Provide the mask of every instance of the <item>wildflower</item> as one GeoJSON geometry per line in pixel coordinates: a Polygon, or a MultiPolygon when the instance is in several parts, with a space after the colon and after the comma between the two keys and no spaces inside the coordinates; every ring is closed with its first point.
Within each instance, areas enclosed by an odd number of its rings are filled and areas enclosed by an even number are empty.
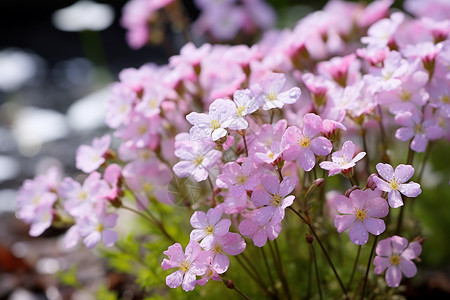
{"type": "Polygon", "coordinates": [[[242,221],[239,225],[239,230],[241,234],[252,239],[255,246],[259,247],[263,247],[266,243],[268,239],[272,241],[277,238],[280,232],[281,232],[282,226],[280,222],[274,222],[272,221],[262,226],[252,220],[252,218],[249,218],[242,221]]]}
{"type": "Polygon", "coordinates": [[[256,190],[252,192],[251,200],[258,209],[252,219],[254,221],[261,226],[267,224],[272,219],[273,222],[278,223],[282,221],[285,215],[285,209],[293,203],[295,196],[291,195],[287,196],[292,192],[295,187],[294,181],[293,183],[288,176],[280,183],[279,179],[273,175],[263,175],[261,179],[261,184],[264,189],[256,190]]]}
{"type": "Polygon", "coordinates": [[[183,160],[173,165],[173,170],[177,176],[181,178],[191,176],[198,182],[205,180],[208,178],[210,168],[219,162],[222,155],[220,151],[212,149],[212,144],[208,142],[202,142],[181,140],[183,135],[178,135],[176,139],[178,139],[175,143],[175,156],[183,160]]]}
{"type": "Polygon", "coordinates": [[[430,118],[426,113],[425,116],[429,117],[422,120],[422,113],[417,110],[402,112],[396,115],[395,120],[399,125],[404,126],[396,130],[395,137],[401,141],[407,141],[411,139],[410,147],[413,151],[420,152],[425,152],[429,140],[436,140],[441,138],[443,134],[443,130],[442,129],[437,122],[437,119],[432,116],[430,118]]]}
{"type": "Polygon", "coordinates": [[[355,145],[350,141],[346,141],[343,146],[341,150],[332,153],[332,162],[328,161],[321,162],[320,165],[321,168],[329,171],[328,176],[332,176],[344,171],[348,170],[356,165],[356,163],[363,158],[367,154],[364,152],[359,152],[355,157],[355,145]]]}
{"type": "Polygon", "coordinates": [[[421,244],[417,241],[409,243],[405,238],[398,236],[393,236],[383,240],[381,240],[376,247],[376,253],[377,255],[374,260],[375,269],[374,270],[375,274],[380,274],[387,269],[385,276],[386,282],[389,287],[398,287],[402,278],[402,274],[409,278],[413,277],[417,273],[417,269],[415,265],[411,260],[418,258],[422,250],[421,244]]]}
{"type": "Polygon", "coordinates": [[[286,80],[285,75],[280,73],[270,73],[265,76],[260,84],[256,84],[251,86],[251,90],[256,94],[256,101],[262,105],[264,110],[269,110],[275,108],[282,108],[286,104],[292,104],[296,102],[301,95],[301,91],[298,87],[294,87],[287,91],[281,92],[286,80]]]}
{"type": "Polygon", "coordinates": [[[96,246],[101,240],[106,247],[110,247],[114,245],[118,238],[117,233],[109,228],[113,228],[116,224],[118,216],[116,213],[110,214],[106,214],[106,208],[103,204],[99,204],[96,208],[95,214],[91,214],[83,216],[77,220],[77,225],[79,233],[83,238],[84,243],[87,248],[92,248],[96,246]]]}
{"type": "Polygon", "coordinates": [[[349,235],[352,242],[357,245],[363,245],[367,243],[368,239],[368,232],[378,236],[386,230],[384,221],[380,219],[388,215],[389,209],[387,201],[380,197],[379,191],[373,191],[369,189],[363,191],[358,189],[353,191],[352,191],[348,197],[341,195],[334,197],[334,208],[342,215],[336,215],[335,217],[334,224],[339,234],[340,233],[350,228],[349,235]]]}
{"type": "Polygon", "coordinates": [[[225,235],[228,232],[232,222],[228,219],[221,219],[223,212],[221,207],[216,207],[208,210],[206,214],[201,211],[195,211],[190,220],[191,225],[195,228],[190,235],[190,239],[197,242],[201,241],[200,246],[206,250],[211,250],[213,243],[214,238],[216,237],[225,235]]]}
{"type": "Polygon", "coordinates": [[[321,118],[314,114],[310,113],[305,115],[303,119],[304,123],[303,131],[296,126],[292,126],[287,129],[283,135],[281,142],[281,145],[283,149],[283,158],[290,161],[294,160],[298,160],[299,165],[307,172],[311,170],[315,165],[316,160],[314,155],[327,155],[331,152],[332,146],[331,142],[323,136],[316,137],[323,130],[323,122],[321,118]]]}
{"type": "Polygon", "coordinates": [[[205,274],[207,267],[207,261],[210,254],[206,251],[202,251],[200,245],[194,241],[190,241],[186,248],[185,254],[181,246],[178,242],[171,246],[166,251],[162,252],[170,258],[168,259],[164,259],[160,266],[164,269],[162,270],[167,270],[171,268],[177,268],[179,269],[166,277],[166,284],[173,289],[181,285],[184,291],[190,291],[194,289],[196,284],[196,277],[205,274]]]}
{"type": "Polygon", "coordinates": [[[105,156],[110,145],[111,141],[110,135],[105,135],[101,138],[95,138],[92,143],[92,146],[82,145],[78,148],[76,158],[76,167],[86,173],[90,173],[98,169],[105,161],[105,156]]]}
{"type": "Polygon", "coordinates": [[[225,136],[228,132],[225,129],[236,114],[236,106],[231,100],[218,98],[209,106],[209,114],[192,112],[186,116],[187,121],[194,126],[190,129],[190,136],[191,140],[200,140],[212,138],[213,142],[225,136]]]}
{"type": "Polygon", "coordinates": [[[247,190],[251,190],[258,185],[259,174],[258,173],[251,158],[246,158],[241,166],[235,162],[230,162],[224,165],[222,169],[222,174],[219,175],[216,181],[217,186],[221,188],[227,188],[233,196],[237,197],[243,194],[247,190]]]}
{"type": "Polygon", "coordinates": [[[404,183],[407,181],[413,176],[414,172],[414,168],[410,165],[406,165],[402,164],[398,165],[394,171],[392,166],[388,164],[379,163],[375,166],[382,179],[378,177],[373,177],[373,180],[376,184],[378,189],[388,193],[388,201],[390,206],[394,208],[402,206],[403,204],[402,198],[400,194],[402,194],[408,197],[417,197],[421,193],[421,189],[419,184],[414,182],[404,183]]]}
{"type": "Polygon", "coordinates": [[[230,263],[229,259],[226,254],[234,256],[241,254],[245,250],[246,244],[243,238],[237,233],[228,232],[224,235],[215,237],[212,244],[211,250],[213,254],[213,259],[212,266],[215,271],[219,274],[225,273],[228,269],[230,263]]]}

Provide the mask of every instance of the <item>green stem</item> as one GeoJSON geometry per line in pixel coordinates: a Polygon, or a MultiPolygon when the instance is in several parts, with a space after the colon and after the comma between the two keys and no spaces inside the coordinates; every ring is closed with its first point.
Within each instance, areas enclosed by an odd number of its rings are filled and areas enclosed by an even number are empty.
{"type": "Polygon", "coordinates": [[[409,145],[408,153],[407,158],[406,164],[408,165],[412,165],[414,157],[415,152],[411,149],[411,145],[409,145]]]}
{"type": "Polygon", "coordinates": [[[279,249],[277,240],[275,238],[274,242],[276,253],[277,258],[279,263],[281,276],[282,285],[286,295],[288,299],[292,299],[292,298],[289,287],[284,270],[283,271],[283,266],[279,249]]]}
{"type": "Polygon", "coordinates": [[[351,275],[349,282],[347,286],[347,290],[350,290],[353,280],[356,269],[358,263],[361,250],[362,246],[360,245],[359,244],[357,254],[355,260],[351,275]]]}
{"type": "Polygon", "coordinates": [[[363,289],[361,294],[361,298],[359,299],[363,300],[365,295],[365,292],[367,284],[368,279],[368,275],[370,268],[374,251],[375,251],[376,241],[377,243],[378,236],[375,236],[375,237],[372,248],[370,254],[367,266],[364,280],[363,289]]]}
{"type": "Polygon", "coordinates": [[[316,276],[317,285],[319,293],[319,297],[321,300],[323,299],[321,286],[320,281],[319,273],[318,269],[317,260],[315,252],[314,246],[312,243],[311,246],[313,257],[314,264],[316,276]]]}
{"type": "Polygon", "coordinates": [[[272,275],[268,262],[267,257],[266,255],[263,247],[260,247],[264,261],[267,271],[271,284],[276,294],[277,292],[275,285],[275,282],[272,275]]]}
{"type": "Polygon", "coordinates": [[[210,176],[208,176],[208,181],[211,189],[212,195],[212,201],[211,206],[214,207],[216,206],[216,201],[215,196],[213,183],[212,182],[210,176]]]}
{"type": "Polygon", "coordinates": [[[245,150],[246,155],[248,158],[248,148],[246,139],[245,135],[245,131],[241,133],[241,135],[243,139],[245,150]]]}
{"type": "Polygon", "coordinates": [[[316,233],[310,222],[308,222],[295,210],[291,207],[288,208],[292,211],[310,228],[311,232],[314,236],[314,237],[317,241],[318,242],[321,249],[324,254],[326,259],[332,269],[337,280],[342,290],[342,291],[346,298],[348,298],[347,291],[342,282],[337,272],[335,267],[330,258],[320,239],[316,233]]]}
{"type": "Polygon", "coordinates": [[[256,269],[247,256],[243,253],[242,253],[239,255],[243,257],[243,258],[254,273],[258,278],[259,280],[265,284],[263,279],[260,274],[260,272],[256,269]]]}

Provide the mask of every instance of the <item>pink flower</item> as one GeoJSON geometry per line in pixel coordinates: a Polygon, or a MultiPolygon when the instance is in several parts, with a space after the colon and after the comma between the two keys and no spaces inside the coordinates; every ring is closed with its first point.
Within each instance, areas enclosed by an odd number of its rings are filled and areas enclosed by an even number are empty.
{"type": "Polygon", "coordinates": [[[165,258],[161,264],[162,270],[167,270],[171,268],[177,268],[176,271],[166,277],[166,283],[168,287],[175,288],[182,285],[183,290],[190,291],[194,289],[196,284],[196,277],[204,274],[207,270],[208,258],[211,255],[206,251],[202,251],[200,245],[194,241],[190,241],[186,248],[185,254],[181,246],[178,242],[171,246],[166,251],[162,252],[169,257],[169,260],[165,258]]]}
{"type": "MultiPolygon", "coordinates": [[[[212,149],[212,145],[209,141],[205,142],[199,142],[186,140],[178,140],[175,144],[175,156],[183,160],[173,165],[173,170],[177,176],[181,178],[186,177],[193,176],[195,181],[199,182],[207,179],[209,174],[209,170],[220,161],[222,154],[220,151],[212,149]]],[[[176,136],[181,139],[183,135],[176,136]]]]}
{"type": "Polygon", "coordinates": [[[408,197],[417,197],[421,193],[421,189],[419,184],[414,182],[404,183],[407,181],[413,176],[414,172],[414,168],[410,165],[406,165],[402,164],[398,165],[394,171],[392,166],[388,164],[379,163],[375,166],[378,172],[384,180],[383,180],[376,176],[372,179],[376,184],[378,189],[388,193],[388,197],[389,205],[394,208],[402,206],[403,204],[402,198],[400,194],[402,194],[408,197]]]}
{"type": "Polygon", "coordinates": [[[357,245],[363,245],[367,243],[369,237],[368,232],[378,236],[386,230],[384,221],[379,218],[386,217],[389,211],[389,207],[386,201],[380,197],[380,192],[369,189],[362,191],[358,189],[351,192],[349,197],[339,195],[334,198],[334,208],[343,215],[336,215],[335,217],[334,224],[339,234],[340,233],[350,228],[349,235],[352,242],[357,245]]]}
{"type": "Polygon", "coordinates": [[[367,154],[364,152],[359,152],[355,157],[355,145],[350,141],[346,141],[343,146],[342,150],[332,153],[332,162],[328,161],[321,162],[320,165],[321,168],[329,171],[328,176],[336,175],[343,171],[347,170],[355,166],[357,162],[363,158],[367,154]]]}
{"type": "Polygon", "coordinates": [[[216,181],[216,185],[221,188],[229,189],[231,195],[236,197],[240,196],[248,190],[251,190],[259,184],[259,175],[251,158],[246,158],[241,166],[235,162],[231,162],[224,165],[222,169],[222,174],[219,175],[216,181]]]}
{"type": "Polygon", "coordinates": [[[190,234],[190,239],[197,242],[201,241],[200,246],[206,250],[211,250],[213,243],[214,238],[220,236],[227,234],[231,225],[231,221],[228,219],[221,219],[223,212],[221,207],[216,207],[208,210],[206,214],[201,211],[195,211],[191,218],[190,222],[193,228],[195,228],[190,234]]]}
{"type": "Polygon", "coordinates": [[[236,114],[236,105],[230,100],[218,98],[209,106],[209,114],[193,112],[186,116],[187,121],[194,126],[190,129],[190,138],[193,140],[200,140],[212,138],[213,142],[223,137],[227,134],[226,129],[236,114]]]}
{"type": "Polygon", "coordinates": [[[101,240],[106,247],[110,247],[114,245],[118,238],[117,233],[108,228],[113,228],[116,224],[118,216],[117,214],[107,214],[104,205],[98,205],[94,214],[86,215],[77,220],[77,226],[80,236],[84,238],[83,240],[86,247],[91,248],[95,247],[101,240]]]}
{"type": "Polygon", "coordinates": [[[91,214],[95,205],[98,201],[109,193],[110,189],[107,183],[101,179],[101,174],[97,172],[92,172],[85,180],[82,185],[73,179],[68,177],[63,180],[59,189],[59,194],[67,200],[64,203],[64,209],[72,216],[81,216],[91,214]]]}
{"type": "Polygon", "coordinates": [[[95,138],[92,143],[92,146],[82,145],[78,148],[76,158],[76,167],[86,173],[90,173],[98,169],[105,161],[105,156],[110,145],[111,141],[110,135],[105,135],[101,138],[95,138]]]}
{"type": "Polygon", "coordinates": [[[281,92],[282,89],[285,84],[286,80],[285,75],[281,73],[268,73],[263,79],[260,84],[256,84],[251,86],[251,90],[256,94],[256,100],[259,105],[262,105],[264,110],[269,110],[275,108],[282,108],[286,104],[292,104],[296,102],[301,95],[301,91],[298,87],[294,87],[287,91],[281,92]]]}
{"type": "Polygon", "coordinates": [[[402,277],[402,273],[408,278],[412,277],[417,273],[417,269],[415,265],[411,260],[418,258],[422,251],[422,245],[418,242],[412,242],[408,244],[407,239],[399,236],[393,236],[383,240],[381,240],[376,247],[376,253],[377,255],[374,260],[375,269],[374,270],[375,274],[380,274],[387,269],[385,276],[386,282],[389,287],[398,287],[402,277]]]}
{"type": "Polygon", "coordinates": [[[253,191],[251,199],[255,206],[259,208],[255,213],[252,220],[261,226],[267,224],[271,220],[275,223],[279,223],[284,219],[285,213],[285,209],[293,203],[295,196],[291,195],[287,196],[292,192],[295,187],[294,182],[287,177],[281,183],[277,177],[272,175],[264,175],[261,179],[261,184],[264,189],[253,191]]]}
{"type": "Polygon", "coordinates": [[[268,238],[272,241],[277,238],[281,231],[282,227],[281,223],[270,222],[262,226],[255,222],[250,218],[249,218],[242,221],[239,225],[239,230],[241,234],[252,239],[255,246],[259,247],[263,247],[266,243],[268,238]]]}
{"type": "Polygon", "coordinates": [[[284,159],[291,161],[294,160],[298,160],[299,165],[307,172],[311,170],[315,165],[316,160],[315,155],[327,155],[331,152],[332,146],[331,142],[323,136],[316,137],[323,130],[323,122],[320,117],[312,113],[308,113],[303,117],[304,125],[303,130],[300,130],[297,126],[292,126],[287,129],[283,135],[281,142],[281,145],[284,150],[283,155],[284,159]]]}
{"type": "Polygon", "coordinates": [[[228,232],[224,235],[215,237],[212,242],[211,249],[210,249],[214,255],[213,257],[212,268],[219,274],[225,273],[228,269],[230,263],[229,259],[226,254],[234,256],[242,253],[246,249],[246,244],[243,238],[237,233],[228,232]]]}
{"type": "Polygon", "coordinates": [[[404,126],[396,130],[395,137],[401,141],[407,141],[412,139],[410,146],[411,149],[417,152],[425,152],[429,140],[436,140],[441,138],[443,134],[442,128],[438,125],[437,121],[434,117],[430,117],[422,121],[422,113],[417,110],[412,110],[414,111],[409,111],[398,113],[395,118],[396,123],[402,126],[404,126]]]}

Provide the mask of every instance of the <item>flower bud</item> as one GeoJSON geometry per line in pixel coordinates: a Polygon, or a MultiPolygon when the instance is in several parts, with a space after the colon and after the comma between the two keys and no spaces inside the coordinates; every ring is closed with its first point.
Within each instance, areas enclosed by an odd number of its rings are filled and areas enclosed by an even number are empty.
{"type": "Polygon", "coordinates": [[[305,239],[308,244],[312,244],[314,240],[313,236],[310,235],[306,233],[306,235],[305,239]]]}
{"type": "Polygon", "coordinates": [[[373,180],[373,178],[377,176],[377,174],[373,173],[368,177],[367,182],[365,189],[369,188],[373,190],[377,187],[376,183],[373,180]]]}
{"type": "Polygon", "coordinates": [[[347,197],[349,197],[350,194],[355,190],[360,189],[360,187],[358,186],[353,186],[353,187],[347,190],[344,195],[347,197]]]}

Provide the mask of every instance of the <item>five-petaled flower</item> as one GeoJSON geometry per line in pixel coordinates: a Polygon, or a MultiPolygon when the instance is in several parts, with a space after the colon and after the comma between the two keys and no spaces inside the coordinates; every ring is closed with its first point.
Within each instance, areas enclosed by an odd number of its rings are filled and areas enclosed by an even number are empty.
{"type": "Polygon", "coordinates": [[[384,232],[386,228],[384,221],[379,218],[386,217],[389,211],[389,207],[385,199],[381,198],[379,190],[372,191],[371,189],[361,190],[358,189],[351,192],[349,197],[339,195],[334,198],[334,208],[342,215],[336,215],[334,223],[337,230],[340,233],[350,228],[349,235],[352,242],[357,245],[363,245],[367,243],[369,237],[368,232],[378,235],[384,232]]]}
{"type": "Polygon", "coordinates": [[[415,265],[411,260],[418,258],[422,250],[421,244],[417,241],[409,243],[409,246],[407,239],[396,235],[380,241],[376,248],[376,256],[373,262],[375,266],[374,272],[379,275],[387,269],[385,276],[386,282],[389,287],[398,287],[402,277],[402,273],[409,278],[413,277],[417,273],[417,269],[415,265]]]}
{"type": "Polygon", "coordinates": [[[396,168],[394,172],[392,166],[388,164],[379,163],[375,166],[378,172],[384,180],[383,180],[378,177],[374,177],[373,180],[376,184],[378,189],[388,193],[388,200],[389,204],[392,208],[396,208],[402,206],[403,204],[402,198],[400,194],[402,194],[408,197],[417,197],[421,193],[421,189],[419,184],[414,182],[404,183],[412,177],[414,173],[414,168],[410,165],[399,164],[396,168]]]}

